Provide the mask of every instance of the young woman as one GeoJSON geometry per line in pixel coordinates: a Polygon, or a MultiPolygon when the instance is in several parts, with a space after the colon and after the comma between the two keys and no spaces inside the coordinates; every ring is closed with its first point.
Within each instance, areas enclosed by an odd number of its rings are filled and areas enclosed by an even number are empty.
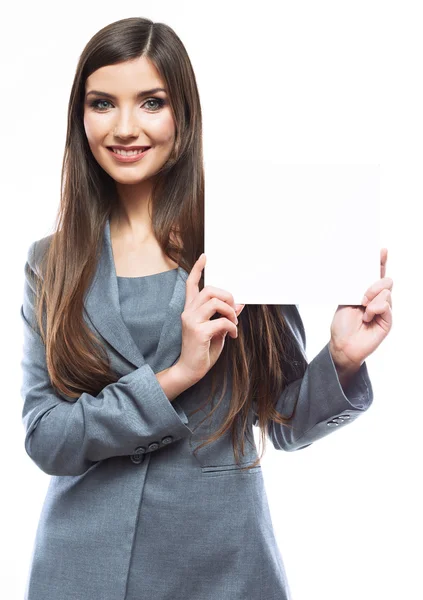
{"type": "Polygon", "coordinates": [[[70,97],[60,208],[55,233],[30,244],[25,270],[25,286],[21,313],[24,329],[22,397],[26,452],[42,471],[52,476],[40,517],[27,585],[26,600],[169,600],[282,600],[290,597],[284,566],[275,540],[261,470],[252,427],[258,425],[264,450],[267,435],[276,449],[299,450],[351,422],[368,409],[374,397],[365,361],[391,329],[391,279],[385,277],[386,251],[381,253],[381,278],[367,289],[365,306],[339,306],[332,323],[330,341],[308,365],[304,328],[296,305],[236,306],[230,291],[204,285],[203,222],[204,184],[200,103],[194,72],[182,42],[169,26],[141,18],[129,18],[107,25],[89,41],[79,60],[70,97]]]}

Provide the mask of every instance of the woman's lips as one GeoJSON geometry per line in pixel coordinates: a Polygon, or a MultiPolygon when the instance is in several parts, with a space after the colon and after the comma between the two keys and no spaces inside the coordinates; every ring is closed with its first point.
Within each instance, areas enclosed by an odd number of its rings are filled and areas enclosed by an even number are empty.
{"type": "Polygon", "coordinates": [[[108,148],[109,151],[118,162],[122,162],[124,163],[128,162],[130,163],[135,162],[143,158],[146,154],[151,148],[151,147],[143,151],[143,152],[127,156],[114,152],[111,148],[108,148]]]}

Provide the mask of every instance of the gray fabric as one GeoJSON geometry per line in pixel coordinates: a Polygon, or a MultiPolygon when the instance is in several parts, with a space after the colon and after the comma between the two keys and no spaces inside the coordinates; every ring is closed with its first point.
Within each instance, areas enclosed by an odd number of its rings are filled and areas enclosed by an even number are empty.
{"type": "MultiPolygon", "coordinates": [[[[138,348],[148,362],[153,360],[158,344],[160,331],[163,325],[177,277],[177,268],[166,272],[143,277],[117,277],[120,304],[122,318],[138,348]]],[[[133,545],[131,563],[127,583],[127,600],[133,599],[137,600],[142,597],[141,593],[144,588],[144,577],[143,568],[144,562],[143,553],[150,550],[145,545],[145,531],[142,520],[138,520],[133,545]]],[[[172,494],[168,494],[166,499],[161,498],[160,504],[156,507],[158,501],[153,498],[151,504],[157,511],[156,519],[162,520],[164,516],[172,514],[173,506],[172,494]]],[[[154,530],[154,522],[150,523],[154,530]]],[[[163,486],[159,483],[158,490],[163,486]]],[[[146,495],[143,502],[147,502],[146,495]]]]}
{"type": "Polygon", "coordinates": [[[123,320],[130,334],[146,361],[150,362],[154,357],[159,341],[159,335],[169,308],[169,305],[176,282],[177,268],[165,272],[141,277],[117,277],[120,309],[123,320]]]}
{"type": "MultiPolygon", "coordinates": [[[[84,299],[84,319],[105,345],[113,368],[121,375],[117,382],[105,387],[96,397],[84,392],[77,400],[56,395],[49,381],[44,348],[34,318],[34,272],[40,276],[39,260],[52,236],[31,243],[25,268],[25,284],[21,312],[23,331],[22,384],[24,439],[25,448],[34,463],[51,477],[37,529],[25,596],[26,600],[138,600],[150,598],[157,600],[284,600],[291,598],[283,562],[275,539],[260,465],[249,472],[241,472],[235,463],[230,432],[194,455],[193,450],[218,426],[226,414],[231,391],[231,377],[222,403],[212,419],[195,428],[210,408],[191,414],[203,401],[210,384],[210,373],[170,403],[154,374],[175,364],[181,352],[181,314],[184,308],[187,271],[177,268],[173,288],[163,300],[169,307],[156,322],[156,349],[147,361],[123,319],[110,239],[110,223],[106,222],[104,239],[95,277],[84,299]]],[[[274,448],[290,451],[301,449],[351,422],[366,411],[373,401],[373,391],[365,362],[344,395],[327,344],[308,365],[305,350],[305,333],[297,305],[281,306],[288,328],[292,359],[286,370],[289,382],[276,402],[279,411],[292,417],[291,428],[273,424],[267,432],[274,448]]],[[[243,464],[250,464],[258,457],[251,431],[257,415],[252,410],[243,464]]]]}

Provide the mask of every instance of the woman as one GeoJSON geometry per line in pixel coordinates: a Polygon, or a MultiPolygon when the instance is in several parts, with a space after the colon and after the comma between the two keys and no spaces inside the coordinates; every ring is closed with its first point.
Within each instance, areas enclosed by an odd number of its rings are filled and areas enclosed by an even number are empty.
{"type": "Polygon", "coordinates": [[[52,476],[40,517],[27,585],[27,600],[136,600],[147,598],[181,600],[281,600],[291,597],[284,566],[275,540],[261,470],[252,428],[259,425],[263,452],[267,435],[275,448],[292,451],[304,448],[367,411],[374,397],[365,361],[391,330],[391,279],[385,277],[386,251],[381,253],[381,279],[367,289],[367,306],[339,306],[332,323],[330,341],[308,365],[305,352],[305,333],[297,306],[236,306],[229,291],[203,285],[203,203],[204,199],[200,103],[194,74],[184,46],[170,27],[141,18],[129,18],[107,25],[89,41],[79,60],[70,97],[61,202],[55,233],[30,244],[25,270],[25,286],[21,314],[24,330],[22,397],[26,452],[40,469],[52,476]]]}

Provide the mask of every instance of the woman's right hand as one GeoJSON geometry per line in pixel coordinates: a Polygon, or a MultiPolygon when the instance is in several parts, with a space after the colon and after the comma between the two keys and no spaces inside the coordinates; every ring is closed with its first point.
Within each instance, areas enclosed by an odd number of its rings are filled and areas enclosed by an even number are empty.
{"type": "Polygon", "coordinates": [[[194,385],[211,369],[218,359],[224,347],[224,340],[227,333],[233,338],[238,337],[237,316],[241,312],[245,305],[235,305],[233,297],[230,293],[222,289],[206,285],[200,292],[198,285],[207,260],[204,253],[193,266],[186,282],[186,297],[184,309],[181,315],[182,327],[182,347],[180,357],[176,364],[179,371],[190,385],[194,385]],[[223,317],[212,320],[210,318],[218,311],[223,317]]]}

